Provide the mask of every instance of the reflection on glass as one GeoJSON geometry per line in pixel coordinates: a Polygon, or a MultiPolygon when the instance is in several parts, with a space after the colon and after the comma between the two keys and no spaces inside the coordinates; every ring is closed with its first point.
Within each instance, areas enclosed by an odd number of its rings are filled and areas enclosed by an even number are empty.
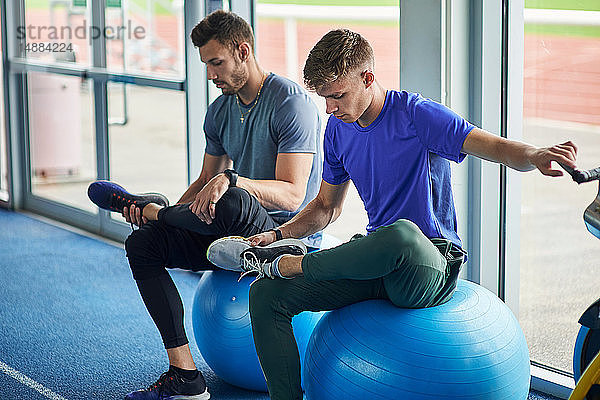
{"type": "Polygon", "coordinates": [[[101,34],[101,30],[97,27],[92,26],[88,7],[86,0],[25,0],[25,25],[17,27],[17,39],[26,39],[25,48],[20,49],[25,57],[47,62],[73,62],[83,65],[90,65],[90,44],[93,37],[101,34]]]}
{"type": "MultiPolygon", "coordinates": [[[[112,84],[108,85],[108,97],[109,115],[113,122],[109,126],[109,162],[110,178],[132,192],[159,192],[165,194],[172,203],[176,202],[187,188],[187,162],[185,108],[185,96],[183,92],[129,85],[124,89],[121,85],[112,84]],[[124,112],[127,116],[126,122],[122,124],[124,112]],[[123,93],[126,93],[127,99],[124,104],[123,93]]],[[[120,216],[113,213],[113,218],[123,220],[120,216]]]]}
{"type": "Polygon", "coordinates": [[[187,37],[184,32],[183,25],[183,1],[171,0],[148,0],[144,1],[124,1],[120,7],[107,7],[105,12],[106,26],[111,28],[106,37],[107,65],[109,69],[122,72],[148,73],[182,77],[184,58],[183,44],[187,37]]]}
{"type": "MultiPolygon", "coordinates": [[[[578,186],[567,177],[556,179],[546,178],[536,172],[522,175],[520,301],[519,318],[527,338],[532,360],[572,373],[573,346],[579,327],[578,320],[581,314],[599,296],[600,256],[600,242],[586,231],[582,218],[583,211],[596,195],[598,188],[596,183],[578,186]]],[[[583,29],[579,27],[558,25],[556,19],[547,25],[525,24],[524,107],[523,137],[526,142],[542,146],[573,140],[578,146],[578,166],[586,170],[600,165],[600,52],[600,28],[583,29]]],[[[587,3],[587,11],[597,11],[600,7],[597,2],[539,1],[525,1],[526,6],[542,8],[569,8],[587,3]]],[[[553,18],[561,18],[560,9],[553,18]]]]}
{"type": "Polygon", "coordinates": [[[86,195],[86,187],[96,178],[96,158],[91,86],[88,81],[74,77],[34,72],[30,72],[27,77],[31,168],[32,176],[32,194],[87,210],[96,212],[86,195]]]}

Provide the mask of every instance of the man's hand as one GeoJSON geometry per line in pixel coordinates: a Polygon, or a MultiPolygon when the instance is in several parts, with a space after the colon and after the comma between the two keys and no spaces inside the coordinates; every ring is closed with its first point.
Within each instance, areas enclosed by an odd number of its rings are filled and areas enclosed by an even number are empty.
{"type": "Polygon", "coordinates": [[[207,224],[211,224],[215,216],[216,204],[227,190],[229,187],[229,179],[225,174],[221,173],[212,178],[196,195],[194,201],[190,204],[189,208],[193,213],[197,215],[199,219],[207,224]]]}
{"type": "Polygon", "coordinates": [[[569,140],[567,142],[546,148],[540,148],[533,151],[530,157],[530,162],[543,174],[549,176],[562,176],[563,172],[561,169],[553,168],[552,161],[563,164],[572,168],[576,168],[577,146],[569,140]]]}
{"type": "Polygon", "coordinates": [[[276,235],[274,231],[269,231],[254,235],[248,238],[249,241],[251,246],[265,246],[270,244],[276,241],[276,235]]]}
{"type": "Polygon", "coordinates": [[[140,227],[144,224],[148,222],[147,218],[141,215],[141,209],[132,204],[131,207],[124,207],[122,214],[126,221],[140,227]]]}

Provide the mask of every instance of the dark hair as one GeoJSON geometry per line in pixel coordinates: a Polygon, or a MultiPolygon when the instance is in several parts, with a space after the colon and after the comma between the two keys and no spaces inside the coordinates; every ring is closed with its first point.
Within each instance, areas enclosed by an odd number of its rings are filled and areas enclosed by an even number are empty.
{"type": "Polygon", "coordinates": [[[254,38],[252,29],[248,23],[242,18],[234,13],[221,10],[217,10],[207,16],[194,27],[190,35],[193,44],[197,47],[202,47],[209,41],[214,39],[223,45],[227,47],[233,52],[241,43],[245,42],[249,43],[253,52],[254,49],[254,38]]]}
{"type": "Polygon", "coordinates": [[[329,32],[322,37],[309,52],[303,71],[303,76],[306,86],[311,90],[318,90],[325,85],[333,82],[358,68],[374,68],[374,55],[372,47],[366,39],[358,33],[345,29],[337,29],[329,32]]]}

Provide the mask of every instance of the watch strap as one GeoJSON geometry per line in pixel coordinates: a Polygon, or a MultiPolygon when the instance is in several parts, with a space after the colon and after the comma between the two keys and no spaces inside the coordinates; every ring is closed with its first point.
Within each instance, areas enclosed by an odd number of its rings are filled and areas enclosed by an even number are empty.
{"type": "Polygon", "coordinates": [[[224,169],[224,174],[228,177],[230,184],[229,182],[229,187],[235,187],[237,186],[238,174],[235,170],[231,169],[226,169],[225,171],[224,169]]]}
{"type": "Polygon", "coordinates": [[[276,241],[283,240],[282,233],[278,228],[273,228],[275,229],[271,229],[271,231],[275,232],[276,237],[276,241]]]}

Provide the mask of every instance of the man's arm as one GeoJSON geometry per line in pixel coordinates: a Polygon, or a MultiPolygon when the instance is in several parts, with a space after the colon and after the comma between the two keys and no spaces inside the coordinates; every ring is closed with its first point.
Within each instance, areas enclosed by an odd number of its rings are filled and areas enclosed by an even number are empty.
{"type": "Polygon", "coordinates": [[[314,154],[310,153],[279,153],[276,161],[275,180],[254,180],[240,176],[237,182],[237,186],[244,188],[251,194],[255,196],[264,208],[291,211],[297,210],[303,202],[306,195],[306,189],[313,162],[314,154]]]}
{"type": "Polygon", "coordinates": [[[227,155],[215,156],[205,153],[204,157],[202,170],[199,176],[189,187],[178,201],[177,204],[189,203],[194,201],[196,195],[212,178],[226,169],[232,167],[232,162],[227,155]]]}
{"type": "MultiPolygon", "coordinates": [[[[300,238],[308,236],[323,229],[338,218],[342,211],[343,205],[348,189],[350,180],[338,185],[332,185],[322,180],[319,192],[315,198],[301,211],[289,221],[283,224],[278,228],[281,232],[283,238],[300,238]]],[[[262,245],[267,245],[275,241],[276,237],[274,232],[267,231],[249,238],[253,246],[262,245]]]]}
{"type": "Polygon", "coordinates": [[[570,141],[550,147],[540,148],[521,142],[506,139],[492,134],[480,128],[474,128],[467,136],[463,144],[461,152],[473,155],[486,160],[501,163],[509,167],[519,171],[528,171],[538,168],[542,174],[550,176],[559,176],[563,175],[562,170],[553,167],[552,161],[564,164],[575,169],[575,164],[577,152],[577,147],[570,141]]]}
{"type": "MultiPolygon", "coordinates": [[[[306,187],[312,165],[313,153],[279,153],[276,163],[276,180],[255,180],[246,178],[242,176],[238,178],[236,186],[246,189],[250,194],[254,195],[265,208],[294,211],[301,205],[306,193],[306,187]]],[[[210,225],[216,214],[216,204],[228,188],[230,183],[228,177],[222,173],[218,173],[202,187],[202,191],[195,195],[189,209],[206,223],[210,225]]]]}

